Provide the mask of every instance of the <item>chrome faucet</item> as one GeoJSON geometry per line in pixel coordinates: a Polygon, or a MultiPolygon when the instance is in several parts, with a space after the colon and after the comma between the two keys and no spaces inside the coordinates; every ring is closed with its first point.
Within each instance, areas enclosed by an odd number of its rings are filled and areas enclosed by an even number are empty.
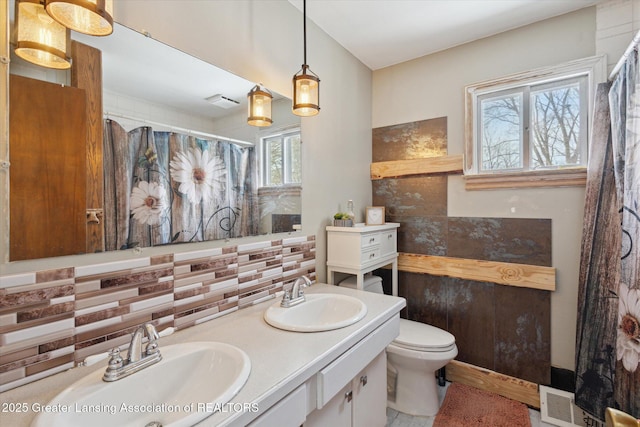
{"type": "Polygon", "coordinates": [[[286,291],[284,295],[280,306],[285,308],[294,306],[305,301],[304,293],[303,288],[308,287],[312,285],[312,281],[306,276],[301,276],[295,280],[293,285],[291,289],[286,291]]]}
{"type": "Polygon", "coordinates": [[[103,381],[110,382],[118,380],[134,373],[160,361],[162,357],[158,347],[157,341],[159,337],[155,327],[149,323],[145,323],[137,328],[132,336],[127,355],[127,359],[123,359],[120,355],[120,351],[117,347],[111,350],[109,354],[110,358],[107,368],[103,376],[103,381]],[[142,342],[145,335],[148,340],[144,353],[142,349],[142,342]]]}

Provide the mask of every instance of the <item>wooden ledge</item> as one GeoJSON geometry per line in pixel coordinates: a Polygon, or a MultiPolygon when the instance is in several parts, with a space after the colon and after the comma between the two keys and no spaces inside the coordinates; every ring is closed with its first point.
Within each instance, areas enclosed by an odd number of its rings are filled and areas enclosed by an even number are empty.
{"type": "Polygon", "coordinates": [[[521,287],[551,291],[555,291],[556,285],[556,269],[551,267],[491,261],[478,260],[404,253],[400,253],[398,259],[398,269],[402,271],[452,277],[483,282],[489,282],[503,285],[521,287]]]}
{"type": "Polygon", "coordinates": [[[538,384],[496,372],[491,370],[455,360],[446,365],[446,377],[448,381],[457,382],[498,394],[504,397],[512,399],[523,403],[534,408],[540,408],[540,399],[539,395],[538,384]]]}
{"type": "Polygon", "coordinates": [[[425,158],[378,162],[372,163],[370,168],[371,180],[377,180],[385,178],[390,178],[417,175],[444,173],[462,173],[463,167],[463,155],[452,155],[450,156],[442,156],[425,158]]]}

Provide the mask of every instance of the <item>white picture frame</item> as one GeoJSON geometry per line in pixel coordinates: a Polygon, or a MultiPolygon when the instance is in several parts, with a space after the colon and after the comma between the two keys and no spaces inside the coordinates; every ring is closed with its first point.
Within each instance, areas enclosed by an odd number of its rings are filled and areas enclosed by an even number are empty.
{"type": "Polygon", "coordinates": [[[366,207],[365,216],[365,225],[381,225],[385,224],[385,206],[370,206],[366,207]]]}

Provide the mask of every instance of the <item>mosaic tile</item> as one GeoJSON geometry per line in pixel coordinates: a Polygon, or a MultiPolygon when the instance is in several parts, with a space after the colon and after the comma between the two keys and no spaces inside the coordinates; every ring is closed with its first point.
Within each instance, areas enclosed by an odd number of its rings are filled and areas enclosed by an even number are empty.
{"type": "Polygon", "coordinates": [[[91,355],[107,352],[114,347],[125,348],[130,341],[131,335],[140,324],[151,321],[159,332],[170,326],[182,329],[208,321],[271,298],[287,283],[304,274],[315,280],[315,236],[296,236],[282,239],[129,260],[35,272],[0,277],[0,391],[7,390],[71,368],[91,355]]]}

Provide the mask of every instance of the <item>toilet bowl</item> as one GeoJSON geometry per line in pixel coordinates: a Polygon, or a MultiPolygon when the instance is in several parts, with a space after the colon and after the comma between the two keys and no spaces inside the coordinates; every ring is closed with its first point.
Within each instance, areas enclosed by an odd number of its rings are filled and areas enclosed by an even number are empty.
{"type": "MultiPolygon", "coordinates": [[[[436,380],[436,372],[457,356],[458,351],[455,342],[455,337],[448,332],[433,326],[418,322],[400,318],[400,331],[398,337],[387,347],[388,377],[388,397],[387,406],[397,411],[416,416],[431,416],[436,414],[439,408],[439,403],[436,380]]],[[[383,293],[382,282],[380,277],[372,275],[366,275],[363,282],[364,291],[383,293]]],[[[356,277],[350,277],[338,283],[341,286],[356,288],[356,277]]]]}

